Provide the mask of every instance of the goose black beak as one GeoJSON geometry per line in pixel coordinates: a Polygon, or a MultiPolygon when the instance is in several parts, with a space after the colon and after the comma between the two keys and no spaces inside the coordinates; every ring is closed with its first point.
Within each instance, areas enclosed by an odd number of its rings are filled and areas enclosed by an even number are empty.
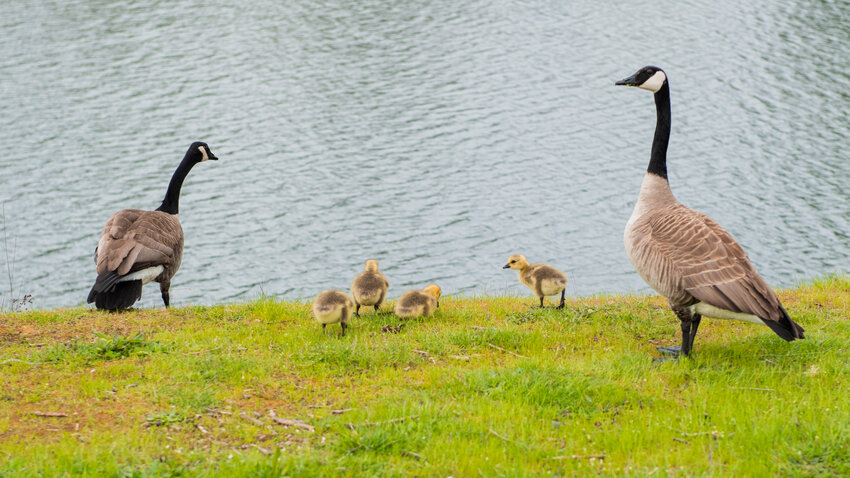
{"type": "Polygon", "coordinates": [[[504,269],[508,269],[510,268],[510,264],[507,264],[502,267],[504,269]]]}
{"type": "Polygon", "coordinates": [[[210,152],[208,156],[208,160],[216,160],[220,159],[216,156],[210,151],[210,152]]]}
{"type": "Polygon", "coordinates": [[[632,75],[619,81],[615,82],[615,86],[636,86],[637,84],[636,85],[635,75],[632,75]]]}

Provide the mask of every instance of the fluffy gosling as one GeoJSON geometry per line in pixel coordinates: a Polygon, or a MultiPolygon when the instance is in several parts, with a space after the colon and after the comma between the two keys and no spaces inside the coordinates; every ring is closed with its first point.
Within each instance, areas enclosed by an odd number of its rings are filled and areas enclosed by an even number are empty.
{"type": "Polygon", "coordinates": [[[508,263],[502,269],[513,269],[519,271],[518,275],[521,282],[532,290],[538,297],[540,301],[539,307],[543,308],[544,297],[561,294],[560,303],[556,308],[560,309],[564,307],[565,303],[565,288],[567,284],[567,279],[564,273],[557,269],[549,265],[540,263],[536,264],[529,264],[525,256],[519,254],[510,256],[508,263]]]}
{"type": "Polygon", "coordinates": [[[428,317],[429,314],[439,307],[439,299],[441,295],[441,288],[434,284],[431,284],[421,290],[414,290],[406,292],[396,301],[394,311],[398,317],[403,318],[428,317]]]}
{"type": "Polygon", "coordinates": [[[356,276],[351,285],[351,292],[356,306],[355,315],[359,316],[359,310],[361,306],[373,306],[376,313],[377,313],[386,296],[389,284],[385,276],[378,271],[378,261],[369,259],[365,262],[365,271],[356,276]]]}
{"type": "Polygon", "coordinates": [[[350,296],[344,292],[336,290],[326,290],[317,295],[313,302],[312,307],[313,314],[317,321],[322,324],[322,328],[325,329],[326,325],[340,322],[342,329],[342,336],[344,336],[351,313],[354,307],[354,303],[350,296]]]}

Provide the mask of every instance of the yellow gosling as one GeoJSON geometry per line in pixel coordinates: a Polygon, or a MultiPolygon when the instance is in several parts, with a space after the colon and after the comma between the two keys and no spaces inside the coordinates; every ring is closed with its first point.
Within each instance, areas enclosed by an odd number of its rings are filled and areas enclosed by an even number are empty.
{"type": "Polygon", "coordinates": [[[511,256],[503,269],[511,269],[520,271],[518,275],[521,282],[532,290],[539,299],[540,303],[539,307],[543,308],[544,297],[549,296],[555,296],[559,293],[561,294],[560,303],[556,308],[563,308],[565,303],[565,288],[567,284],[567,279],[564,273],[557,269],[549,265],[540,263],[536,264],[529,264],[525,256],[519,254],[511,256]]]}
{"type": "Polygon", "coordinates": [[[356,276],[353,281],[351,287],[351,292],[356,306],[355,315],[359,316],[359,310],[361,306],[373,306],[376,313],[377,313],[386,296],[389,284],[385,276],[378,271],[378,261],[369,259],[365,262],[365,271],[356,276]]]}
{"type": "Polygon", "coordinates": [[[396,301],[394,311],[398,317],[404,318],[427,317],[439,307],[439,299],[441,295],[441,290],[436,284],[431,284],[421,290],[414,290],[406,292],[396,301]]]}
{"type": "Polygon", "coordinates": [[[344,292],[336,290],[326,290],[317,295],[312,304],[312,311],[315,318],[325,328],[327,324],[340,323],[342,328],[342,336],[344,336],[348,322],[354,307],[354,303],[350,296],[344,292]]]}

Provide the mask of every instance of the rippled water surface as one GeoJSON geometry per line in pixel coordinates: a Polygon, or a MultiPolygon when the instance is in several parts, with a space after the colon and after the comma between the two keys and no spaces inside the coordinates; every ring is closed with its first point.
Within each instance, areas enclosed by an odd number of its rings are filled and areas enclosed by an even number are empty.
{"type": "MultiPolygon", "coordinates": [[[[0,2],[0,199],[3,205],[2,296],[16,295],[33,294],[36,308],[81,305],[95,277],[92,254],[104,222],[118,208],[157,208],[173,171],[191,141],[206,140],[221,161],[197,166],[184,183],[180,214],[186,237],[183,265],[173,281],[171,297],[175,305],[252,299],[262,292],[293,298],[309,298],[324,288],[346,288],[367,258],[377,258],[391,281],[390,296],[435,281],[448,293],[528,293],[502,265],[512,252],[557,265],[569,273],[568,294],[647,290],[624,256],[621,233],[631,212],[648,159],[655,117],[651,93],[611,85],[647,63],[665,67],[671,82],[673,117],[669,162],[671,184],[679,200],[714,217],[740,241],[770,285],[783,286],[837,270],[847,271],[850,261],[848,146],[850,127],[850,3],[788,0],[613,2],[505,1],[309,1],[228,3],[71,1],[0,2]]],[[[158,289],[150,284],[140,306],[160,306],[158,289]]]]}

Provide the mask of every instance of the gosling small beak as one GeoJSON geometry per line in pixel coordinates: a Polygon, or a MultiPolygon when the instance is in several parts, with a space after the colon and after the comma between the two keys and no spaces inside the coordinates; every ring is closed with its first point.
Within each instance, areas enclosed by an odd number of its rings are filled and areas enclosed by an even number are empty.
{"type": "Polygon", "coordinates": [[[505,265],[501,268],[506,269],[510,269],[510,265],[509,263],[505,265]]]}
{"type": "Polygon", "coordinates": [[[615,86],[636,86],[636,84],[635,75],[632,75],[619,81],[615,82],[615,86]]]}

